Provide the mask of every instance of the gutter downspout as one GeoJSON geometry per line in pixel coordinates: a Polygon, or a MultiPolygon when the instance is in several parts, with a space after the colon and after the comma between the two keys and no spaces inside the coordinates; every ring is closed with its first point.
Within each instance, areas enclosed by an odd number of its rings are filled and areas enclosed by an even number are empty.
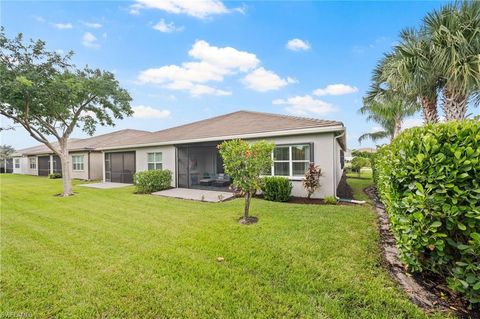
{"type": "MultiPolygon", "coordinates": [[[[334,192],[334,196],[338,199],[336,192],[338,184],[337,183],[337,178],[336,171],[337,165],[336,158],[335,145],[336,147],[335,143],[333,146],[334,164],[334,176],[333,180],[334,184],[333,186],[334,192]]],[[[338,139],[344,136],[345,135],[345,131],[344,131],[339,135],[334,137],[335,142],[339,143],[338,142],[338,139]]]]}
{"type": "MultiPolygon", "coordinates": [[[[355,204],[364,204],[367,202],[363,200],[361,200],[347,199],[338,197],[336,189],[337,185],[336,178],[337,180],[337,175],[335,174],[334,183],[335,183],[335,197],[339,202],[343,202],[355,204]]],[[[335,141],[336,141],[341,137],[345,136],[345,131],[343,131],[341,135],[335,136],[335,141]]],[[[335,160],[335,172],[336,173],[337,160],[336,162],[335,160]]]]}
{"type": "Polygon", "coordinates": [[[92,152],[88,151],[88,180],[90,181],[91,177],[91,173],[90,158],[90,153],[92,152]]]}

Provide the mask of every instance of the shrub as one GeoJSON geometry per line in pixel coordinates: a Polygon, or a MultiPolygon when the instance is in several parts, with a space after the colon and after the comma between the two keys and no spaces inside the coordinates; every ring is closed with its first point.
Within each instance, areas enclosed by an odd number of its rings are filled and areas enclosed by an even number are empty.
{"type": "Polygon", "coordinates": [[[328,196],[324,198],[324,202],[325,204],[336,205],[338,202],[336,198],[337,197],[332,196],[328,196]]]}
{"type": "Polygon", "coordinates": [[[158,191],[167,189],[171,187],[172,175],[171,171],[167,170],[150,170],[146,171],[137,172],[134,176],[134,183],[136,187],[136,193],[150,193],[158,191]]]}
{"type": "Polygon", "coordinates": [[[365,167],[369,167],[371,166],[371,162],[369,158],[361,157],[357,156],[352,159],[351,164],[352,171],[359,173],[360,173],[361,168],[365,167]]]}
{"type": "Polygon", "coordinates": [[[403,262],[415,273],[426,269],[445,276],[450,288],[465,295],[472,303],[480,303],[480,122],[470,121],[463,121],[431,125],[407,130],[400,135],[389,145],[382,148],[374,158],[374,178],[379,195],[386,208],[403,262]]]}
{"type": "Polygon", "coordinates": [[[49,179],[57,179],[62,178],[62,177],[61,173],[50,173],[48,176],[49,179]]]}
{"type": "Polygon", "coordinates": [[[307,191],[307,197],[309,200],[311,196],[320,186],[320,177],[322,176],[321,169],[317,166],[314,165],[314,163],[310,163],[308,168],[305,174],[305,178],[303,182],[303,186],[307,191]]]}
{"type": "Polygon", "coordinates": [[[262,180],[262,185],[261,189],[265,199],[271,201],[284,202],[289,201],[291,197],[291,192],[293,187],[291,182],[285,177],[279,177],[273,176],[271,177],[264,177],[262,180]]]}

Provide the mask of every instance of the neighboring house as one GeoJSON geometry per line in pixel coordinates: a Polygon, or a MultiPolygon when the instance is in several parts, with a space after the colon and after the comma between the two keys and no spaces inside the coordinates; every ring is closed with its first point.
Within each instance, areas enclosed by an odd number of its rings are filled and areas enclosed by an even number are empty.
{"type": "MultiPolygon", "coordinates": [[[[222,159],[216,146],[226,140],[241,139],[250,141],[263,140],[274,142],[276,146],[272,155],[273,165],[266,175],[283,176],[292,181],[294,196],[307,196],[302,184],[306,169],[311,161],[322,169],[321,187],[312,197],[319,198],[335,195],[343,173],[344,152],[346,148],[345,128],[341,122],[247,111],[239,111],[232,113],[155,132],[131,130],[123,130],[90,138],[70,141],[69,148],[71,155],[72,177],[80,179],[102,179],[107,182],[132,183],[135,172],[158,169],[171,170],[173,177],[171,187],[211,189],[216,190],[227,190],[232,181],[224,173],[222,159]]],[[[44,145],[18,151],[12,156],[14,161],[14,173],[20,173],[36,175],[47,175],[51,172],[61,171],[59,159],[44,145]]]]}
{"type": "Polygon", "coordinates": [[[246,111],[236,112],[128,139],[122,139],[118,144],[96,148],[104,152],[105,163],[103,177],[105,181],[125,183],[131,183],[135,172],[153,169],[167,169],[173,172],[172,187],[218,189],[225,189],[231,181],[224,173],[222,160],[216,146],[226,140],[239,138],[250,141],[263,140],[274,142],[276,147],[272,157],[274,162],[268,175],[283,176],[292,180],[294,196],[307,196],[302,184],[305,171],[311,161],[322,169],[321,188],[312,196],[319,198],[334,195],[343,173],[343,152],[346,148],[345,128],[341,122],[246,111]]]}
{"type": "Polygon", "coordinates": [[[10,157],[0,160],[0,173],[13,173],[13,158],[10,157]]]}
{"type": "MultiPolygon", "coordinates": [[[[95,147],[102,146],[106,146],[112,144],[116,144],[121,140],[125,138],[130,138],[147,133],[147,131],[135,130],[128,129],[84,139],[70,139],[69,144],[71,177],[76,179],[91,180],[98,180],[103,178],[103,155],[101,151],[97,151],[95,147]]],[[[20,174],[47,176],[52,173],[62,173],[61,160],[47,146],[43,145],[42,145],[19,150],[12,154],[13,164],[13,173],[20,174]]],[[[57,145],[56,141],[53,145],[57,145]]]]}

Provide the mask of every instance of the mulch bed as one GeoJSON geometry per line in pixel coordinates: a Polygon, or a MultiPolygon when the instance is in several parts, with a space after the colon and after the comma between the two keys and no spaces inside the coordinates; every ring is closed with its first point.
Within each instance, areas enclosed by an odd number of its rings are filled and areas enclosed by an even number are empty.
{"type": "Polygon", "coordinates": [[[390,230],[390,226],[388,218],[383,205],[378,198],[374,187],[370,186],[363,190],[373,200],[378,216],[380,236],[380,245],[383,255],[383,261],[384,265],[392,276],[402,287],[413,302],[424,309],[426,312],[443,311],[454,312],[459,318],[465,318],[480,319],[480,309],[468,309],[467,302],[448,289],[445,279],[435,274],[424,272],[420,274],[412,274],[408,273],[399,258],[399,254],[395,239],[390,230]]]}
{"type": "Polygon", "coordinates": [[[353,199],[353,191],[349,184],[348,186],[347,180],[347,177],[345,173],[344,173],[337,187],[337,195],[339,198],[348,199],[353,199]]]}

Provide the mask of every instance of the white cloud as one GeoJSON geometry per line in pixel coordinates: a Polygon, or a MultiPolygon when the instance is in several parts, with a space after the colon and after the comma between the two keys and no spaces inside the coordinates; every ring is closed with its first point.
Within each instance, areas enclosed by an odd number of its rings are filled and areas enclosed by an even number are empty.
{"type": "Polygon", "coordinates": [[[73,25],[70,23],[55,23],[57,24],[53,24],[53,25],[55,28],[63,30],[64,29],[69,29],[73,28],[73,25]]]}
{"type": "Polygon", "coordinates": [[[153,26],[153,29],[157,30],[164,33],[170,33],[176,31],[181,31],[185,28],[181,27],[177,27],[173,22],[168,23],[163,19],[161,19],[160,22],[159,22],[153,26]]]}
{"type": "Polygon", "coordinates": [[[311,48],[310,44],[306,41],[296,38],[287,42],[286,47],[288,49],[294,51],[305,51],[310,49],[311,48]]]}
{"type": "Polygon", "coordinates": [[[137,0],[136,3],[130,6],[130,13],[135,15],[139,14],[139,10],[143,8],[156,9],[175,14],[184,14],[198,18],[203,19],[207,18],[213,15],[225,14],[231,12],[220,0],[164,0],[160,1],[156,0],[137,0]]]}
{"type": "Polygon", "coordinates": [[[167,118],[170,116],[171,112],[168,110],[162,110],[154,108],[150,106],[140,105],[138,105],[138,106],[131,107],[134,112],[133,116],[134,118],[149,119],[162,119],[167,118]]]}
{"type": "Polygon", "coordinates": [[[185,90],[196,96],[208,94],[222,96],[231,94],[231,92],[217,89],[204,84],[211,81],[222,82],[225,76],[241,72],[247,72],[255,67],[260,63],[255,54],[244,51],[240,51],[231,47],[221,47],[212,46],[205,41],[201,40],[194,44],[188,54],[199,61],[185,62],[180,65],[168,65],[157,68],[151,68],[143,71],[139,74],[138,79],[140,83],[160,84],[165,88],[173,90],[185,90]]]}
{"type": "Polygon", "coordinates": [[[289,84],[297,82],[295,80],[289,77],[287,78],[282,78],[275,73],[271,71],[267,70],[262,67],[260,67],[245,76],[245,77],[242,81],[247,87],[255,91],[264,92],[272,90],[277,90],[289,84]]]}
{"type": "Polygon", "coordinates": [[[44,23],[47,21],[41,16],[34,16],[35,20],[40,23],[44,23]]]}
{"type": "Polygon", "coordinates": [[[209,45],[210,44],[203,40],[199,40],[194,44],[192,48],[188,53],[191,56],[212,65],[225,69],[237,69],[244,72],[256,67],[260,62],[255,54],[244,51],[240,51],[231,47],[225,47],[221,48],[209,45]]]}
{"type": "Polygon", "coordinates": [[[297,96],[286,99],[278,99],[271,102],[275,105],[284,105],[288,106],[285,109],[288,113],[296,115],[304,116],[310,114],[323,115],[331,113],[336,111],[334,107],[331,104],[321,100],[313,98],[309,95],[303,96],[297,96]]]}
{"type": "Polygon", "coordinates": [[[83,24],[88,27],[91,28],[98,29],[103,27],[103,25],[99,23],[91,22],[84,22],[83,24]]]}
{"type": "Polygon", "coordinates": [[[82,40],[82,44],[87,47],[92,48],[98,48],[99,46],[98,40],[97,39],[92,33],[88,32],[87,32],[83,35],[82,40]]]}
{"type": "Polygon", "coordinates": [[[358,92],[358,88],[356,87],[343,84],[331,84],[324,87],[326,88],[321,88],[314,90],[313,94],[317,96],[322,96],[333,95],[335,96],[349,94],[353,93],[358,92]]]}

